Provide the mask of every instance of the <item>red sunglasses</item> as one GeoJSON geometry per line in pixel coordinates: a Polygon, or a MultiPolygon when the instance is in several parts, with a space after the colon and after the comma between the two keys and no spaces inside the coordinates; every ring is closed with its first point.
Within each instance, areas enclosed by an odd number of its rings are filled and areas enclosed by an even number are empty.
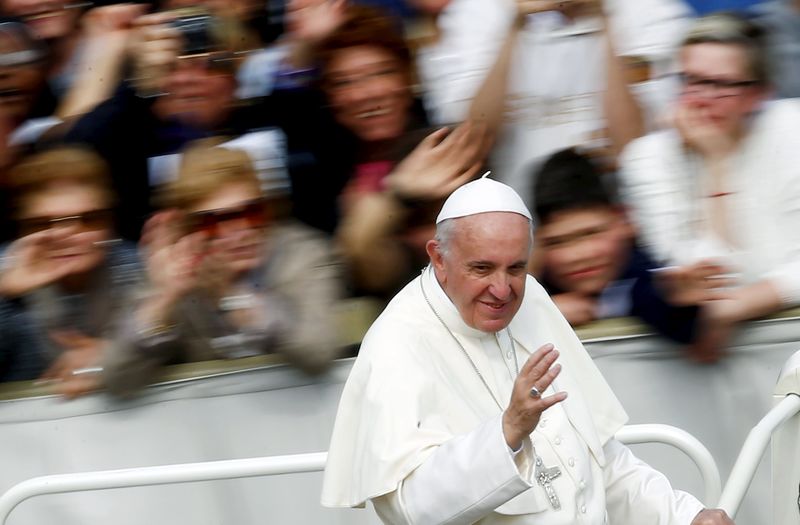
{"type": "Polygon", "coordinates": [[[248,227],[256,228],[264,226],[267,222],[267,213],[265,202],[261,199],[257,199],[235,207],[200,211],[187,214],[185,221],[186,230],[190,232],[204,232],[211,236],[215,236],[217,232],[218,224],[233,221],[246,221],[248,227]]]}

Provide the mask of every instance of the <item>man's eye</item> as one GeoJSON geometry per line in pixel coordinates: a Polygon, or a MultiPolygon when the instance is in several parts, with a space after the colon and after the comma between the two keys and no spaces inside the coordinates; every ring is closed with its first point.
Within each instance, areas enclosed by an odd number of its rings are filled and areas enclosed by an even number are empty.
{"type": "Polygon", "coordinates": [[[509,273],[516,276],[521,274],[525,272],[527,268],[523,265],[515,265],[509,268],[509,273]]]}

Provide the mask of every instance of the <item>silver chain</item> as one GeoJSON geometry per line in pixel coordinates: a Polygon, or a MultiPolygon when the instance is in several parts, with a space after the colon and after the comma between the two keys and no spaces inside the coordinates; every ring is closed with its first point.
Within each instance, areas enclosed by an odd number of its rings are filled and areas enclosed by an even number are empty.
{"type": "MultiPolygon", "coordinates": [[[[425,290],[423,282],[425,278],[424,274],[420,279],[420,288],[423,296],[427,304],[435,316],[458,346],[471,365],[474,371],[483,384],[488,393],[501,411],[505,409],[495,396],[492,390],[464,346],[458,339],[441,317],[430,301],[425,290]]],[[[519,374],[519,369],[518,362],[514,340],[511,333],[510,328],[506,329],[509,338],[514,359],[515,367],[517,374],[519,374]]]]}

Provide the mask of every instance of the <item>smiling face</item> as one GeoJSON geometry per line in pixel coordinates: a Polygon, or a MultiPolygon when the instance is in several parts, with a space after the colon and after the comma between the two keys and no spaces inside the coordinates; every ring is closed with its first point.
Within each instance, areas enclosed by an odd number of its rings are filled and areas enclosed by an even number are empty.
{"type": "Polygon", "coordinates": [[[680,58],[684,80],[680,102],[690,107],[703,111],[711,122],[725,132],[733,135],[741,132],[748,118],[758,107],[766,96],[766,89],[761,83],[755,83],[754,73],[749,65],[747,52],[744,47],[733,44],[711,43],[700,43],[685,46],[681,51],[680,58]]]}
{"type": "Polygon", "coordinates": [[[240,274],[254,269],[261,263],[263,254],[264,230],[266,223],[266,211],[263,202],[259,202],[261,195],[257,187],[249,183],[236,183],[223,184],[211,195],[200,201],[188,210],[189,216],[201,219],[203,223],[202,228],[210,234],[224,252],[223,259],[234,274],[240,274]],[[213,228],[209,228],[209,221],[214,221],[213,228]]]}
{"type": "Polygon", "coordinates": [[[574,292],[587,295],[598,295],[607,285],[620,276],[623,265],[627,262],[633,234],[631,229],[621,212],[607,206],[600,206],[582,209],[565,210],[552,213],[537,229],[537,245],[541,247],[544,269],[549,279],[564,292],[574,292]]]}
{"type": "Polygon", "coordinates": [[[25,198],[19,217],[23,234],[32,233],[46,229],[50,232],[51,238],[45,247],[44,257],[56,264],[69,265],[72,270],[71,274],[82,274],[91,270],[101,263],[105,254],[104,241],[111,238],[112,228],[110,215],[108,211],[109,203],[102,192],[90,186],[65,181],[58,183],[52,183],[25,198]]]}
{"type": "MultiPolygon", "coordinates": [[[[32,107],[39,93],[44,85],[45,77],[44,61],[20,60],[19,63],[0,66],[0,114],[8,117],[17,122],[25,119],[32,107]]],[[[33,52],[17,41],[9,33],[0,33],[0,54],[8,56],[12,53],[33,52]]]]}
{"type": "Polygon", "coordinates": [[[526,271],[531,247],[530,222],[524,217],[515,213],[499,212],[490,212],[454,219],[452,236],[443,248],[437,241],[429,241],[427,248],[437,279],[467,325],[481,331],[491,333],[502,330],[508,326],[520,308],[525,293],[526,271]]]}
{"type": "Polygon", "coordinates": [[[361,45],[337,50],[328,62],[324,74],[325,78],[324,86],[336,120],[363,141],[369,142],[398,138],[405,129],[412,101],[410,89],[409,75],[405,64],[388,50],[377,46],[361,45]]]}
{"type": "Polygon", "coordinates": [[[5,14],[22,19],[38,38],[49,40],[65,37],[71,33],[77,26],[81,10],[69,7],[70,3],[65,0],[2,0],[0,6],[5,14]]]}
{"type": "Polygon", "coordinates": [[[178,58],[173,69],[166,78],[165,87],[167,94],[158,99],[156,111],[163,119],[172,118],[190,126],[202,129],[212,129],[223,122],[233,108],[236,83],[234,74],[227,69],[214,67],[213,61],[209,61],[207,57],[178,58]]]}

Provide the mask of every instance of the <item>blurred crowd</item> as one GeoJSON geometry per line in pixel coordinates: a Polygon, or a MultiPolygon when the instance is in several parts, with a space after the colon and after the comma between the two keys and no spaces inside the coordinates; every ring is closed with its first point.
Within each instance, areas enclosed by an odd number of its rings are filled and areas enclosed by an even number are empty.
{"type": "Polygon", "coordinates": [[[345,297],[369,296],[386,302],[426,264],[425,246],[441,203],[455,188],[488,172],[522,194],[535,216],[535,247],[529,269],[544,285],[574,327],[609,317],[636,316],[700,362],[716,362],[742,322],[800,304],[800,149],[800,39],[800,0],[715,1],[723,12],[701,13],[711,2],[672,0],[166,0],[149,4],[69,3],[64,0],[0,0],[0,227],[4,242],[0,258],[0,382],[43,379],[69,398],[102,388],[126,397],[157,380],[165,364],[278,353],[308,373],[318,373],[342,353],[337,309],[345,297]]]}

